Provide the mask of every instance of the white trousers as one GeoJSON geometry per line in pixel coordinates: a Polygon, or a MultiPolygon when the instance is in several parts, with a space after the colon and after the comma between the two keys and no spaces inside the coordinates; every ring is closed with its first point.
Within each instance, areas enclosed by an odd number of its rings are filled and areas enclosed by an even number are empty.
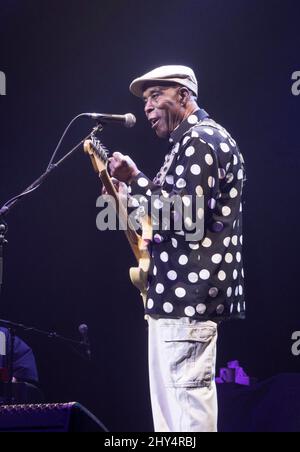
{"type": "Polygon", "coordinates": [[[149,334],[149,370],[151,401],[155,432],[216,432],[218,411],[216,386],[215,380],[217,330],[217,324],[213,322],[199,322],[188,318],[174,319],[155,318],[148,316],[149,334]]]}

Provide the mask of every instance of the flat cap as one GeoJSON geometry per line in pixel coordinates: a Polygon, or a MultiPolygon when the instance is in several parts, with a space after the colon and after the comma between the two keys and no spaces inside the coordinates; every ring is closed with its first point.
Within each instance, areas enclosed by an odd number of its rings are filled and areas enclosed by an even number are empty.
{"type": "Polygon", "coordinates": [[[168,65],[159,67],[139,77],[132,81],[129,88],[131,92],[138,97],[143,97],[144,87],[150,83],[156,84],[156,82],[165,82],[177,83],[188,88],[194,93],[197,98],[198,94],[198,83],[194,71],[190,68],[185,66],[175,65],[168,65]]]}

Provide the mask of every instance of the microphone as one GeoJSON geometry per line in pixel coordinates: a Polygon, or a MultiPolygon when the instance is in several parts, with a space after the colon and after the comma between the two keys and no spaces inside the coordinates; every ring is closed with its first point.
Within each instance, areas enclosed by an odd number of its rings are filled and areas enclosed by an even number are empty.
{"type": "Polygon", "coordinates": [[[82,116],[94,119],[98,122],[102,124],[111,123],[120,123],[124,125],[125,127],[129,128],[133,127],[136,123],[136,118],[132,113],[128,113],[123,115],[112,114],[90,113],[83,113],[82,116]]]}
{"type": "Polygon", "coordinates": [[[91,360],[91,351],[89,339],[88,334],[88,326],[85,324],[81,324],[78,328],[78,330],[82,338],[82,344],[84,345],[88,359],[91,360]]]}

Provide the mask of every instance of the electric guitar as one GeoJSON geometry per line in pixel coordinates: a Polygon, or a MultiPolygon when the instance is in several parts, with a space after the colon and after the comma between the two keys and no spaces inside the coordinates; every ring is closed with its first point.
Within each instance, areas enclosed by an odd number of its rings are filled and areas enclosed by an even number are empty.
{"type": "Polygon", "coordinates": [[[150,267],[151,259],[147,246],[148,242],[152,240],[153,231],[150,219],[148,215],[140,215],[139,219],[142,231],[142,235],[137,233],[128,215],[126,207],[127,201],[125,207],[120,197],[108,172],[108,160],[109,152],[98,139],[93,138],[84,142],[84,151],[90,156],[94,169],[98,173],[103,184],[108,194],[114,198],[116,212],[123,227],[124,231],[138,264],[138,267],[130,268],[129,272],[132,283],[140,292],[145,306],[146,303],[148,282],[148,275],[150,267]]]}

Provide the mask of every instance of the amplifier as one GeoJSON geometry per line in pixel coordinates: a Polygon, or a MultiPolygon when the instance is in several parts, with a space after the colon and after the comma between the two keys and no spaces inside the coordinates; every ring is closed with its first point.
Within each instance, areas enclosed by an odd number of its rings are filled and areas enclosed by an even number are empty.
{"type": "Polygon", "coordinates": [[[108,432],[107,428],[90,412],[83,406],[76,402],[68,403],[44,404],[22,405],[8,405],[0,406],[0,432],[108,432]]]}

